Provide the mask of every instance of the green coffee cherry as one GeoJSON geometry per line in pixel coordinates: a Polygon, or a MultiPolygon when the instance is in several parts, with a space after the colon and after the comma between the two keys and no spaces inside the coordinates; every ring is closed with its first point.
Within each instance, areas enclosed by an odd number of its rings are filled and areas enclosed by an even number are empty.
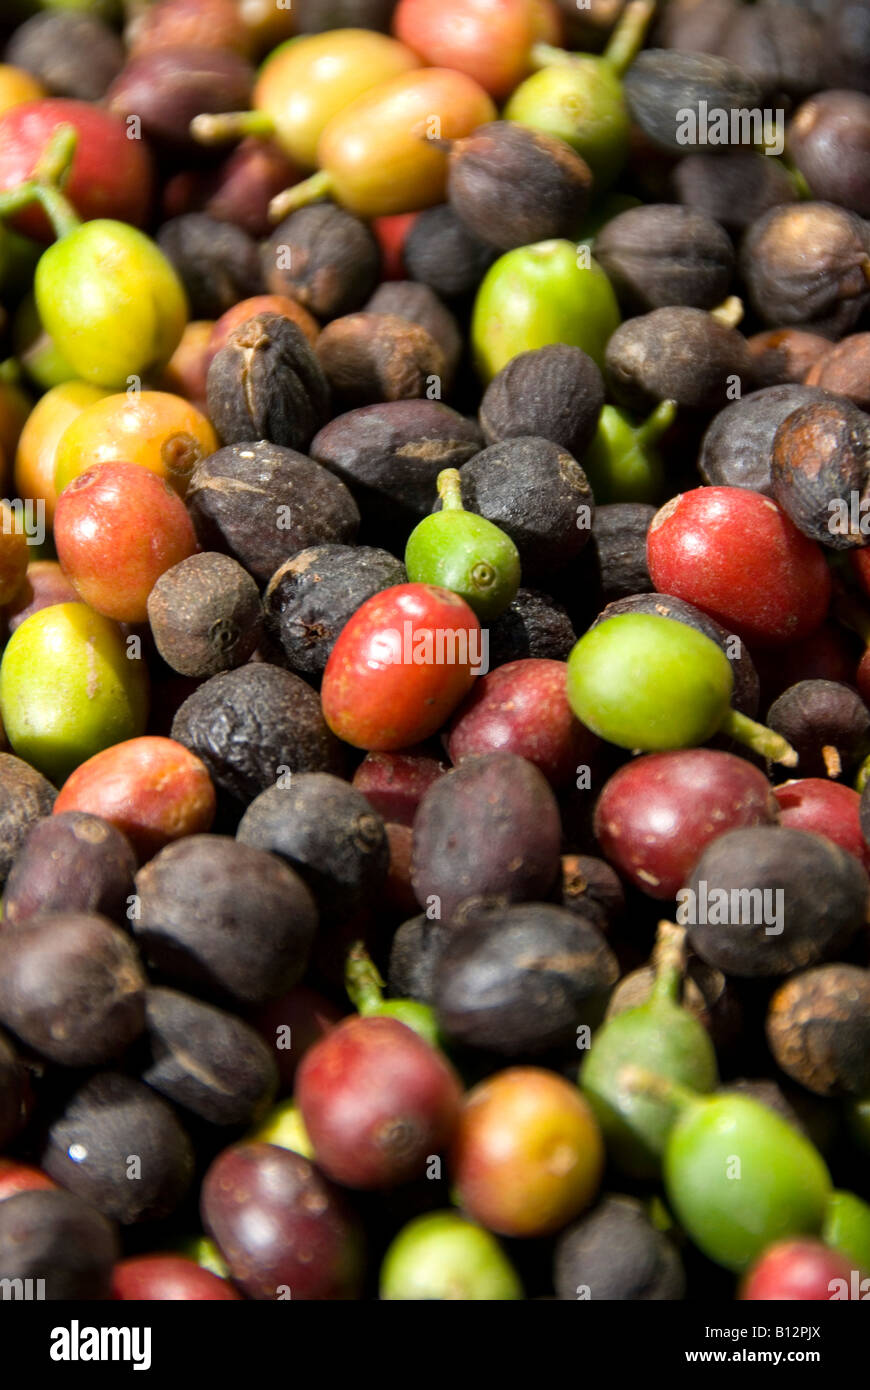
{"type": "Polygon", "coordinates": [[[399,1232],[385,1254],[380,1277],[380,1298],[389,1301],[498,1301],[523,1299],[523,1292],[518,1277],[495,1237],[456,1212],[443,1211],[427,1214],[412,1221],[399,1232]]]}
{"type": "Polygon", "coordinates": [[[0,712],[12,750],[57,784],[91,756],[115,744],[144,734],[147,715],[147,681],[145,664],[126,643],[117,625],[81,603],[66,603],[39,610],[17,627],[6,647],[0,667],[0,712]]]}
{"type": "Polygon", "coordinates": [[[482,620],[492,620],[505,610],[515,598],[520,582],[520,558],[515,545],[507,534],[487,519],[465,510],[462,505],[460,475],[457,469],[448,469],[439,474],[437,485],[443,509],[427,517],[417,525],[406,543],[405,564],[409,580],[449,589],[464,599],[482,620]]]}

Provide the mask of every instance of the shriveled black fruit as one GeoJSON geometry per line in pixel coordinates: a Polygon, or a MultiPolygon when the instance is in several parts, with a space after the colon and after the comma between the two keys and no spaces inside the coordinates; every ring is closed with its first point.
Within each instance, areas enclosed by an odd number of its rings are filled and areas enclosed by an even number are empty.
{"type": "Polygon", "coordinates": [[[257,1031],[238,1017],[172,989],[155,988],[148,991],[146,998],[146,1028],[147,1058],[140,1072],[140,1079],[169,1100],[214,1125],[245,1125],[255,1123],[269,1106],[278,1088],[278,1072],[274,1054],[257,1031]]]}
{"type": "Polygon", "coordinates": [[[870,93],[870,16],[865,0],[827,0],[822,11],[824,22],[824,47],[828,62],[828,86],[870,93]]]}
{"type": "Polygon", "coordinates": [[[566,609],[549,595],[539,591],[520,588],[510,606],[489,625],[489,663],[492,668],[517,660],[531,658],[566,660],[578,638],[566,609]]]}
{"type": "Polygon", "coordinates": [[[330,387],[316,356],[299,327],[287,317],[273,313],[261,313],[237,327],[209,365],[206,390],[209,417],[224,445],[240,444],[252,440],[268,440],[272,445],[304,450],[329,416],[330,387]]]}
{"type": "Polygon", "coordinates": [[[157,236],[158,245],[175,268],[185,288],[193,318],[215,320],[240,301],[259,294],[263,288],[258,247],[255,241],[240,228],[226,221],[220,221],[204,213],[193,212],[176,217],[163,224],[157,236]]]}
{"type": "Polygon", "coordinates": [[[47,818],[34,825],[14,862],[5,886],[3,898],[3,923],[13,925],[35,916],[58,912],[96,913],[126,925],[126,913],[137,865],[136,857],[128,841],[121,831],[99,817],[82,811],[69,811],[47,818]]]}
{"type": "Polygon", "coordinates": [[[731,240],[722,227],[703,212],[670,204],[650,204],[628,210],[609,220],[595,239],[595,258],[605,270],[623,307],[630,313],[642,313],[657,308],[679,305],[710,309],[725,300],[734,274],[735,255],[731,240]]]}
{"type": "Polygon", "coordinates": [[[475,236],[503,251],[553,238],[574,238],[580,233],[590,199],[592,176],[588,164],[563,141],[513,122],[495,120],[478,127],[469,135],[452,143],[448,163],[448,199],[455,212],[475,236]]]}
{"type": "Polygon", "coordinates": [[[17,27],[5,49],[3,61],[36,76],[50,95],[90,102],[98,102],[123,67],[125,59],[124,46],[112,29],[94,14],[52,11],[35,15],[17,27]]]}
{"type": "Polygon", "coordinates": [[[870,712],[858,693],[851,686],[824,679],[807,679],[790,686],[771,705],[767,718],[768,725],[786,738],[799,755],[800,777],[828,776],[836,779],[853,768],[870,750],[870,712]]]}
{"type": "Polygon", "coordinates": [[[201,45],[183,45],[147,52],[130,58],[107,92],[105,99],[109,109],[122,118],[137,116],[141,124],[141,132],[157,146],[176,154],[186,151],[202,158],[202,150],[191,134],[191,123],[198,114],[229,112],[249,109],[255,74],[251,65],[238,54],[226,49],[207,48],[201,45]]]}
{"type": "Polygon", "coordinates": [[[750,142],[755,134],[751,126],[747,141],[745,114],[760,107],[762,95],[759,85],[732,62],[705,54],[684,53],[662,49],[649,49],[640,53],[624,77],[624,93],[631,115],[650,140],[661,149],[681,155],[699,144],[709,145],[710,152],[750,142]],[[722,120],[711,130],[705,130],[701,108],[702,101],[708,112],[723,112],[722,120]]]}
{"type": "Polygon", "coordinates": [[[394,935],[390,950],[388,976],[389,994],[394,997],[415,999],[430,1004],[433,998],[437,962],[449,938],[449,928],[446,924],[428,918],[425,913],[410,919],[399,927],[394,935]]]}
{"type": "Polygon", "coordinates": [[[866,412],[870,413],[870,331],[850,335],[835,345],[827,344],[810,365],[805,377],[806,384],[823,389],[835,395],[846,398],[866,412]]]}
{"type": "Polygon", "coordinates": [[[718,53],[719,45],[741,6],[741,0],[670,0],[657,17],[653,37],[663,48],[698,53],[718,53]]]}
{"type": "Polygon", "coordinates": [[[626,613],[647,613],[670,618],[683,622],[701,632],[715,642],[722,649],[729,661],[734,678],[733,706],[751,718],[757,713],[760,695],[760,684],[758,674],[746,645],[705,613],[683,600],[659,593],[640,593],[611,602],[598,616],[592,626],[596,626],[608,618],[626,613]]]}
{"type": "Polygon", "coordinates": [[[802,405],[784,419],[775,433],[771,463],[772,489],[774,497],[804,534],[831,548],[841,551],[868,544],[866,514],[870,493],[870,416],[849,401],[830,397],[825,392],[820,399],[802,405]]]}
{"type": "Polygon", "coordinates": [[[819,92],[803,104],[793,117],[788,128],[787,145],[789,156],[806,180],[813,197],[841,205],[865,217],[870,216],[870,96],[860,92],[836,90],[819,92]]]}
{"type": "Polygon", "coordinates": [[[828,960],[846,948],[865,921],[868,899],[868,876],[856,858],[823,836],[781,826],[768,826],[728,831],[705,848],[687,883],[693,897],[683,891],[677,918],[686,923],[691,947],[703,960],[730,975],[760,977],[780,975],[828,960]]]}
{"type": "Polygon", "coordinates": [[[239,666],[247,661],[258,645],[262,630],[263,612],[257,585],[249,573],[232,557],[216,552],[206,552],[188,557],[164,573],[153,587],[147,599],[148,620],[157,650],[164,661],[180,674],[192,677],[208,677],[239,666]]]}
{"type": "Polygon", "coordinates": [[[337,770],[340,764],[340,747],[325,722],[318,697],[300,677],[273,665],[258,662],[212,677],[197,688],[179,708],[172,723],[171,736],[203,760],[215,785],[245,806],[259,794],[290,774],[337,770]]]}
{"type": "Polygon", "coordinates": [[[777,989],[770,1002],[766,1024],[767,1040],[777,1064],[793,1079],[815,1094],[825,1096],[864,1096],[870,1093],[870,972],[855,965],[835,963],[817,967],[792,977],[777,989]]]}
{"type": "Polygon", "coordinates": [[[772,327],[803,325],[825,336],[839,337],[853,329],[870,300],[870,230],[858,216],[828,202],[808,202],[774,208],[749,226],[741,248],[740,267],[752,307],[763,323],[772,327]]]}
{"type": "Polygon", "coordinates": [[[688,155],[675,166],[670,177],[671,186],[680,203],[712,218],[731,233],[739,233],[773,207],[798,202],[797,187],[782,163],[755,150],[736,148],[717,155],[696,152],[688,155]]]}
{"type": "Polygon", "coordinates": [[[626,321],[613,333],[606,348],[605,373],[610,390],[619,403],[640,414],[647,413],[657,402],[669,399],[688,410],[711,411],[722,408],[729,400],[729,393],[750,377],[750,365],[744,337],[734,328],[721,322],[701,309],[669,306],[626,321]]]}
{"type": "Polygon", "coordinates": [[[252,802],[239,825],[238,839],[241,844],[255,846],[281,857],[298,873],[314,895],[322,923],[329,925],[347,918],[358,908],[377,897],[384,884],[389,866],[389,848],[383,820],[363,794],[336,776],[312,772],[288,778],[288,785],[273,785],[252,802]]]}
{"type": "Polygon", "coordinates": [[[411,280],[383,282],[363,307],[367,314],[390,315],[405,319],[427,331],[443,352],[445,360],[444,392],[450,389],[464,349],[463,336],[456,318],[453,313],[428,286],[411,280]]]}
{"type": "Polygon", "coordinates": [[[747,77],[756,80],[766,102],[785,96],[797,101],[825,86],[825,70],[826,56],[819,19],[801,6],[792,4],[762,3],[738,8],[732,23],[726,26],[721,43],[716,51],[741,69],[747,77]]]}
{"type": "Polygon", "coordinates": [[[295,31],[300,34],[321,32],[342,27],[356,27],[388,33],[395,0],[295,0],[295,31]]]}
{"type": "Polygon", "coordinates": [[[596,925],[605,934],[625,911],[625,895],[619,877],[607,862],[594,856],[575,854],[562,856],[561,904],[596,925]]]}
{"type": "Polygon", "coordinates": [[[47,917],[34,917],[17,926],[3,927],[3,949],[0,958],[0,1021],[32,1049],[64,1066],[94,1066],[117,1058],[141,1033],[144,1026],[144,994],[146,982],[139,956],[128,935],[97,914],[59,912],[47,917]]]}
{"type": "Polygon", "coordinates": [[[360,509],[367,538],[381,537],[403,547],[410,531],[432,508],[437,476],[443,469],[460,468],[482,448],[483,439],[477,423],[438,401],[414,400],[369,406],[340,415],[321,430],[311,444],[311,455],[349,487],[360,509]]]}
{"type": "Polygon", "coordinates": [[[377,286],[380,272],[380,253],[376,239],[365,223],[332,203],[322,203],[295,211],[275,228],[270,239],[262,248],[262,267],[268,290],[272,293],[289,296],[302,304],[317,318],[324,321],[359,310],[377,286]]]}
{"type": "Polygon", "coordinates": [[[583,557],[584,572],[588,571],[590,586],[596,597],[596,612],[606,604],[627,596],[652,591],[654,587],[648,571],[646,552],[647,532],[657,508],[647,503],[613,503],[597,507],[590,543],[583,557]]]}
{"type": "Polygon", "coordinates": [[[125,1225],[166,1218],[179,1206],[191,1184],[194,1170],[194,1152],[189,1138],[172,1109],[160,1096],[137,1080],[117,1072],[104,1071],[94,1074],[73,1092],[49,1128],[39,1163],[54,1179],[104,1215],[125,1225]]]}
{"type": "Polygon", "coordinates": [[[686,1279],[680,1256],[670,1239],[654,1226],[637,1199],[624,1196],[605,1196],[589,1213],[561,1233],[555,1246],[553,1283],[558,1297],[565,1301],[589,1300],[644,1301],[680,1300],[685,1297],[686,1279]]]}
{"type": "Polygon", "coordinates": [[[412,884],[422,908],[446,923],[468,905],[511,902],[545,898],[557,879],[560,863],[560,824],[558,807],[550,786],[535,766],[514,754],[496,753],[468,759],[433,784],[423,797],[415,817],[412,859],[412,884]]]}
{"type": "Polygon", "coordinates": [[[300,552],[275,571],[264,594],[266,629],[281,646],[291,670],[315,683],[321,678],[332,649],[344,625],[362,604],[379,591],[405,582],[407,577],[403,563],[384,549],[333,544],[312,547],[300,552]]]}
{"type": "Polygon", "coordinates": [[[492,521],[509,535],[519,551],[523,576],[527,582],[553,575],[577,556],[588,542],[591,529],[594,501],[586,475],[574,457],[564,449],[545,439],[530,437],[506,439],[480,452],[461,469],[462,494],[465,507],[492,521]]]}
{"type": "Polygon", "coordinates": [[[404,241],[403,260],[409,274],[414,280],[425,284],[447,300],[461,298],[474,292],[497,255],[495,248],[478,239],[460,220],[448,203],[421,211],[404,241]]]}
{"type": "Polygon", "coordinates": [[[604,382],[597,364],[579,348],[563,344],[555,344],[518,354],[496,374],[484,392],[479,418],[486,442],[490,445],[509,438],[531,436],[545,439],[564,448],[576,458],[581,458],[593,440],[604,401],[604,382]]]}
{"type": "Polygon", "coordinates": [[[0,753],[0,880],[5,880],[18,853],[32,826],[50,814],[57,795],[57,789],[28,763],[8,753],[0,753]]]}
{"type": "Polygon", "coordinates": [[[750,354],[753,378],[758,388],[788,384],[809,384],[807,379],[812,368],[831,347],[830,340],[817,333],[797,328],[768,329],[752,335],[746,340],[750,354]]]}
{"type": "Polygon", "coordinates": [[[784,420],[801,406],[827,399],[827,394],[816,388],[793,384],[763,388],[727,405],[716,415],[704,435],[698,460],[698,469],[709,485],[747,488],[771,496],[775,495],[771,476],[774,440],[778,429],[784,420]]]}
{"type": "Polygon", "coordinates": [[[441,1030],[453,1043],[507,1056],[538,1055],[576,1042],[578,1024],[598,1024],[610,989],[618,977],[619,967],[600,930],[576,914],[556,905],[538,902],[518,904],[488,913],[480,920],[452,931],[435,965],[433,1002],[441,1030]]]}
{"type": "Polygon", "coordinates": [[[376,403],[423,398],[437,386],[439,395],[450,386],[449,364],[445,352],[427,328],[394,314],[363,312],[334,319],[320,334],[316,346],[316,355],[336,400],[344,409],[357,408],[376,403]]]}
{"type": "Polygon", "coordinates": [[[131,926],[143,952],[167,978],[199,991],[254,1006],[295,986],[305,972],[317,925],[316,903],[298,874],[271,854],[220,835],[199,835],[185,838],[161,851],[140,871],[136,881],[138,904],[131,926]]]}
{"type": "Polygon", "coordinates": [[[6,1288],[7,1281],[44,1280],[44,1296],[47,1301],[108,1301],[112,1296],[112,1272],[121,1252],[115,1227],[92,1206],[71,1192],[59,1190],[31,1190],[8,1197],[0,1205],[0,1280],[6,1288]]]}
{"type": "Polygon", "coordinates": [[[23,1125],[26,1113],[24,1109],[25,1085],[25,1074],[9,1039],[0,1031],[0,1146],[5,1146],[16,1136],[23,1125]]]}
{"type": "Polygon", "coordinates": [[[350,493],[332,473],[304,455],[261,438],[256,441],[222,448],[196,465],[186,499],[202,548],[228,553],[264,585],[283,561],[309,546],[326,542],[353,542],[359,525],[359,511],[350,493]]]}

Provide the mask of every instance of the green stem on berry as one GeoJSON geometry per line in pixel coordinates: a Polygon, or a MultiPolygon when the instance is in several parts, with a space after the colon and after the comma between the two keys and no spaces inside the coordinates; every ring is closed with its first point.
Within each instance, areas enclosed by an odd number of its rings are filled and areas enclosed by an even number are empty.
{"type": "Polygon", "coordinates": [[[193,118],[190,125],[190,134],[197,143],[205,145],[217,145],[240,140],[249,135],[267,139],[275,134],[275,124],[273,118],[265,111],[253,110],[242,112],[214,113],[202,113],[193,118]]]}
{"type": "Polygon", "coordinates": [[[673,424],[677,414],[677,403],[673,400],[668,399],[661,402],[644,422],[635,430],[635,438],[638,446],[642,448],[657,443],[673,424]]]}
{"type": "Polygon", "coordinates": [[[61,125],[52,134],[41,154],[30,179],[0,195],[0,220],[5,220],[36,204],[41,206],[53,229],[56,237],[60,239],[78,228],[82,221],[69,201],[61,192],[59,186],[67,178],[77,143],[77,131],[70,125],[61,125]]]}
{"type": "Polygon", "coordinates": [[[21,380],[21,370],[20,365],[14,356],[0,362],[0,384],[5,385],[17,385],[21,380]]]}
{"type": "Polygon", "coordinates": [[[650,1001],[654,1000],[676,1004],[680,1003],[685,971],[685,948],[686,934],[685,929],[667,920],[661,920],[658,925],[653,958],[655,977],[650,996],[650,1001]]]}
{"type": "Polygon", "coordinates": [[[656,8],[655,0],[631,0],[624,11],[609,40],[603,54],[603,59],[620,77],[630,67],[643,45],[648,29],[656,8]]]}
{"type": "Polygon", "coordinates": [[[634,60],[643,45],[649,25],[655,10],[655,0],[631,0],[613,31],[604,52],[601,56],[575,52],[542,42],[533,45],[530,52],[531,67],[537,69],[580,61],[603,62],[620,77],[634,60]]]}
{"type": "Polygon", "coordinates": [[[31,176],[31,181],[57,188],[67,179],[75,153],[78,137],[77,131],[72,125],[64,124],[55,129],[42,152],[31,176]]]}
{"type": "Polygon", "coordinates": [[[459,471],[454,468],[442,470],[439,474],[436,481],[437,491],[442,503],[442,510],[447,511],[451,510],[460,511],[464,510],[461,494],[461,479],[459,471]]]}
{"type": "Polygon", "coordinates": [[[733,709],[729,709],[719,730],[763,757],[788,767],[795,767],[798,763],[798,754],[785,739],[774,731],[733,709]]]}
{"type": "Polygon", "coordinates": [[[321,170],[278,194],[272,199],[269,208],[269,215],[272,221],[279,222],[290,213],[330,195],[334,185],[333,176],[327,171],[321,170]]]}
{"type": "Polygon", "coordinates": [[[346,959],[344,981],[346,991],[351,1002],[360,1015],[366,1015],[378,1012],[383,1002],[383,991],[385,983],[364,946],[363,941],[356,941],[350,948],[346,959]]]}

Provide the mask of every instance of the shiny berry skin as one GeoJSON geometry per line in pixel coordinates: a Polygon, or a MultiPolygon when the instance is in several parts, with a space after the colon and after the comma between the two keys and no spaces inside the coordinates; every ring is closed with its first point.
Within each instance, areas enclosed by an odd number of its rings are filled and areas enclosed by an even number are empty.
{"type": "Polygon", "coordinates": [[[616,869],[650,897],[670,900],[685,883],[697,859],[708,843],[729,829],[777,822],[777,809],[769,783],[761,771],[743,758],[708,748],[685,750],[655,753],[628,762],[608,779],[595,806],[594,830],[603,855],[616,869]]]}
{"type": "Polygon", "coordinates": [[[142,863],[172,841],[210,830],[216,807],[215,790],[204,764],[184,746],[168,737],[146,736],[118,742],[81,764],[65,782],[52,809],[58,814],[67,810],[86,811],[112,823],[127,836],[142,863]]]}
{"type": "Polygon", "coordinates": [[[508,1236],[544,1236],[558,1231],[591,1203],[599,1188],[604,1166],[604,1142],[591,1108],[576,1087],[553,1072],[533,1067],[514,1067],[489,1077],[473,1089],[466,1098],[450,1160],[452,1174],[461,1205],[470,1217],[494,1232],[508,1236]]]}
{"type": "Polygon", "coordinates": [[[575,777],[580,766],[591,762],[599,741],[572,713],[566,693],[567,664],[556,660],[529,658],[507,663],[481,677],[454,716],[447,737],[447,751],[454,765],[466,757],[497,752],[515,753],[536,765],[553,786],[563,786],[575,777]]]}
{"type": "Polygon", "coordinates": [[[197,539],[186,507],[172,487],[148,469],[134,463],[119,462],[101,464],[76,477],[59,496],[55,517],[54,538],[61,566],[82,599],[98,612],[119,622],[139,623],[147,620],[147,597],[163,573],[198,551],[197,539]]]}
{"type": "Polygon", "coordinates": [[[386,1016],[351,1017],[339,1024],[307,1052],[297,1073],[296,1096],[320,1168],[332,1179],[352,1188],[385,1189],[423,1175],[428,1157],[439,1154],[453,1138],[461,1107],[462,1085],[447,1059],[406,1025],[386,1016]]]}
{"type": "Polygon", "coordinates": [[[140,379],[166,366],[179,344],[188,318],[187,298],[177,272],[158,246],[135,227],[117,220],[102,218],[85,222],[47,248],[37,264],[33,290],[40,320],[59,353],[77,376],[96,385],[117,390],[129,388],[131,377],[140,379]]]}
{"type": "Polygon", "coordinates": [[[647,543],[649,571],[657,590],[690,602],[751,644],[769,646],[792,643],[812,633],[822,622],[830,600],[831,580],[822,549],[802,534],[774,500],[746,489],[706,486],[679,495],[667,503],[651,521],[647,543]]]}
{"type": "MultiPolygon", "coordinates": [[[[139,226],[145,221],[151,199],[153,166],[146,146],[141,139],[129,139],[125,121],[94,104],[66,99],[49,98],[17,106],[0,116],[0,192],[12,189],[29,178],[53,132],[61,125],[70,125],[76,130],[77,140],[69,177],[63,190],[82,220],[110,217],[139,226]]],[[[15,226],[25,234],[51,241],[49,226],[41,209],[33,207],[15,217],[15,226]]]]}
{"type": "Polygon", "coordinates": [[[133,657],[116,624],[97,614],[82,602],[56,604],[34,613],[16,629],[5,648],[0,669],[0,712],[12,750],[58,784],[93,755],[144,732],[149,704],[145,662],[133,657]]]}
{"type": "Polygon", "coordinates": [[[481,668],[482,636],[479,621],[465,601],[448,591],[431,585],[405,584],[385,589],[362,604],[341,632],[326,666],[321,693],[324,715],[330,728],[340,738],[354,746],[375,752],[403,749],[429,738],[442,726],[470,688],[481,668]]]}
{"type": "Polygon", "coordinates": [[[59,437],[55,452],[54,481],[57,492],[62,492],[75,477],[94,465],[122,460],[140,465],[166,479],[181,496],[185,495],[192,472],[200,461],[218,449],[218,439],[208,419],[191,403],[172,393],[157,391],[125,392],[102,395],[79,412],[59,437]]]}
{"type": "Polygon", "coordinates": [[[259,1142],[243,1142],[224,1149],[207,1170],[201,1191],[201,1209],[204,1227],[215,1241],[235,1283],[249,1298],[266,1301],[281,1299],[331,1301],[358,1297],[361,1278],[361,1256],[358,1230],[338,1194],[307,1159],[287,1149],[259,1142]]]}
{"type": "Polygon", "coordinates": [[[839,1281],[845,1281],[846,1290],[850,1288],[851,1262],[839,1253],[830,1249],[820,1241],[811,1239],[795,1239],[779,1242],[769,1247],[752,1266],[742,1282],[738,1296],[741,1301],[830,1301],[842,1286],[839,1281]]]}
{"type": "Polygon", "coordinates": [[[861,832],[859,813],[861,799],[859,793],[849,786],[823,778],[793,779],[772,789],[779,807],[779,821],[783,825],[825,836],[855,856],[870,873],[870,850],[861,832]]]}
{"type": "Polygon", "coordinates": [[[182,1255],[155,1253],[121,1260],[114,1268],[112,1283],[113,1299],[123,1301],[239,1301],[240,1295],[228,1281],[203,1268],[194,1261],[182,1255]]]}
{"type": "Polygon", "coordinates": [[[557,8],[546,0],[443,0],[435,6],[428,0],[400,0],[394,15],[393,30],[398,38],[430,65],[455,69],[474,79],[494,98],[501,100],[507,97],[531,69],[530,52],[534,41],[559,42],[560,26],[557,8]]]}
{"type": "Polygon", "coordinates": [[[59,1186],[50,1176],[41,1169],[12,1158],[0,1157],[0,1201],[26,1191],[37,1190],[56,1190],[59,1186]]]}

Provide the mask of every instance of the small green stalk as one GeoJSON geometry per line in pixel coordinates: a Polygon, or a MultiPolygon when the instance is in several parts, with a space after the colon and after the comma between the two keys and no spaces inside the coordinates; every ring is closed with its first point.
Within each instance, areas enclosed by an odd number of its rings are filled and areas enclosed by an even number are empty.
{"type": "Polygon", "coordinates": [[[15,358],[10,357],[0,363],[0,384],[5,385],[19,385],[22,375],[20,365],[15,358]]]}
{"type": "Polygon", "coordinates": [[[620,77],[628,69],[642,48],[650,24],[656,9],[655,0],[631,0],[624,11],[609,40],[602,58],[620,77]]]}
{"type": "Polygon", "coordinates": [[[653,957],[655,976],[649,998],[650,1002],[664,1002],[680,1005],[685,969],[685,948],[686,930],[667,920],[663,920],[658,923],[656,942],[653,957]]]}
{"type": "Polygon", "coordinates": [[[378,1012],[383,1002],[383,991],[385,983],[368,953],[362,941],[355,941],[350,949],[346,958],[344,983],[347,994],[354,1007],[362,1017],[378,1012]]]}
{"type": "Polygon", "coordinates": [[[0,195],[0,220],[5,220],[36,204],[42,207],[58,240],[78,228],[82,221],[69,201],[60,191],[59,185],[66,181],[77,144],[77,131],[70,125],[61,125],[53,132],[38,161],[32,177],[17,187],[0,195]]]}
{"type": "Polygon", "coordinates": [[[190,125],[190,134],[197,143],[205,145],[218,145],[242,139],[247,136],[269,138],[276,132],[273,118],[265,111],[253,110],[244,112],[214,113],[202,113],[193,118],[190,125]]]}
{"type": "Polygon", "coordinates": [[[781,735],[732,708],[728,712],[719,730],[765,758],[791,768],[796,767],[798,763],[798,754],[781,735]]]}
{"type": "Polygon", "coordinates": [[[436,481],[436,486],[444,511],[464,511],[461,495],[461,477],[458,469],[445,469],[440,472],[436,481]]]}
{"type": "Polygon", "coordinates": [[[534,68],[542,68],[583,59],[604,62],[619,76],[628,69],[642,47],[656,7],[655,0],[631,0],[613,31],[604,53],[600,56],[582,53],[576,53],[545,43],[536,43],[531,50],[531,63],[534,68]]]}
{"type": "Polygon", "coordinates": [[[656,444],[671,427],[677,417],[677,403],[673,400],[668,399],[661,402],[635,432],[638,445],[643,448],[656,444]]]}
{"type": "Polygon", "coordinates": [[[313,174],[308,178],[276,195],[271,201],[269,207],[269,216],[274,222],[278,222],[295,210],[329,196],[333,188],[333,177],[328,171],[322,170],[313,174]]]}

